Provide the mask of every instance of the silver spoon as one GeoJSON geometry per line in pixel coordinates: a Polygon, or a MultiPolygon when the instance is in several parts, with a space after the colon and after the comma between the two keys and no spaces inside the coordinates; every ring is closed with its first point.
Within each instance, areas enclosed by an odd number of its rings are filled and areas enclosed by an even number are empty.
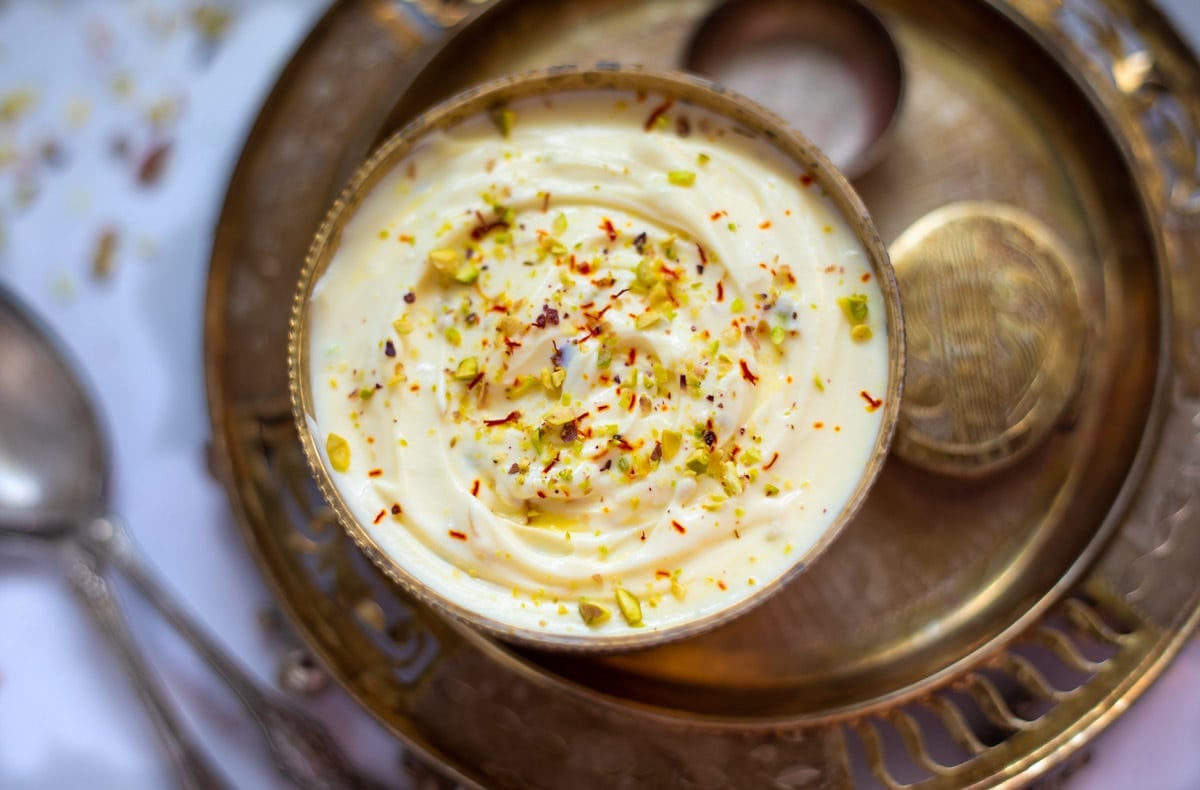
{"type": "Polygon", "coordinates": [[[181,785],[186,788],[220,788],[229,786],[184,730],[175,711],[129,633],[104,568],[109,565],[121,572],[185,639],[234,693],[263,733],[280,774],[303,788],[376,788],[377,784],[355,772],[321,724],[265,692],[173,600],[145,565],[117,519],[104,514],[109,470],[103,433],[86,393],[65,359],[49,339],[49,332],[19,306],[14,296],[0,286],[0,538],[54,543],[62,546],[68,579],[113,647],[143,700],[181,785]]]}

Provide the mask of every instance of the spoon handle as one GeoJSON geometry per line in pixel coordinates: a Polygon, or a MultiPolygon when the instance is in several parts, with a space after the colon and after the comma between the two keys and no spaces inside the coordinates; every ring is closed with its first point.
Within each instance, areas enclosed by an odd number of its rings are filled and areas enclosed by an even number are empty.
{"type": "Polygon", "coordinates": [[[95,521],[85,533],[92,544],[107,553],[114,565],[163,616],[234,693],[263,733],[278,771],[298,787],[316,790],[373,790],[381,786],[355,771],[334,740],[320,723],[291,706],[262,691],[243,669],[222,650],[161,585],[140,557],[123,528],[115,519],[106,518],[95,521]]]}
{"type": "Polygon", "coordinates": [[[96,559],[85,549],[75,552],[69,564],[68,577],[79,598],[85,603],[94,620],[109,641],[144,704],[176,775],[179,785],[186,790],[217,790],[229,786],[188,736],[150,667],[131,636],[109,581],[100,572],[96,559]]]}

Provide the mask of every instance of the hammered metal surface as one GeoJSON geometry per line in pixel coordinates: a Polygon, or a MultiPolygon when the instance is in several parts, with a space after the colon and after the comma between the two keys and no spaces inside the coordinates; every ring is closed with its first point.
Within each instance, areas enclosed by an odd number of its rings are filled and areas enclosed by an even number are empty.
{"type": "Polygon", "coordinates": [[[1013,464],[1035,448],[1055,425],[1076,388],[1085,336],[1076,286],[1064,247],[1041,221],[1022,209],[987,201],[968,201],[946,205],[919,220],[896,240],[889,251],[903,287],[908,314],[908,348],[911,356],[895,454],[919,467],[949,475],[980,476],[1013,464]]]}
{"type": "MultiPolygon", "coordinates": [[[[337,530],[308,477],[289,415],[284,347],[292,284],[320,215],[371,143],[405,113],[388,113],[430,63],[447,77],[420,83],[433,99],[481,63],[502,69],[496,46],[449,50],[419,46],[438,31],[395,0],[348,0],[333,6],[282,76],[246,145],[217,230],[206,313],[206,355],[216,463],[256,558],[293,621],[339,682],[412,747],[460,781],[494,786],[693,787],[993,786],[1027,781],[1067,758],[1124,709],[1161,671],[1200,618],[1200,304],[1200,180],[1196,151],[1200,67],[1163,18],[1140,0],[978,0],[951,5],[884,0],[876,4],[897,26],[914,81],[893,154],[859,185],[886,239],[947,201],[984,198],[1022,205],[1051,227],[1069,251],[1086,321],[1103,331],[1091,346],[1121,361],[1117,372],[1091,361],[1080,403],[1116,411],[1118,429],[1088,458],[1112,479],[1081,479],[1073,494],[1098,493],[1096,510],[1079,514],[1080,534],[1042,527],[1047,512],[1013,512],[991,531],[974,529],[973,508],[1008,507],[1007,498],[967,481],[950,486],[917,474],[899,476],[883,508],[899,511],[927,488],[939,489],[954,504],[924,531],[888,530],[887,518],[865,534],[891,555],[896,572],[865,562],[829,580],[828,593],[749,634],[785,642],[790,633],[819,661],[856,649],[820,636],[839,617],[892,634],[874,655],[878,667],[906,655],[901,673],[868,673],[874,685],[832,686],[801,715],[795,698],[771,719],[761,704],[779,689],[693,694],[714,716],[660,715],[590,687],[571,685],[472,633],[449,626],[403,597],[337,530]],[[969,636],[972,623],[991,646],[946,663],[951,653],[916,649],[942,628],[969,636]],[[989,582],[938,619],[923,619],[929,600],[979,571],[989,582]],[[1025,577],[1006,553],[1031,528],[1036,535],[1025,556],[1044,573],[1025,577]],[[1061,597],[1069,570],[1084,570],[1088,552],[1100,552],[1081,582],[1061,597]],[[1149,392],[1159,392],[1155,408],[1138,408],[1149,392]],[[742,692],[758,699],[739,710],[742,692]]],[[[489,30],[511,66],[642,53],[667,60],[707,3],[696,0],[639,4],[602,0],[548,4],[511,0],[489,10],[489,30]],[[588,45],[586,30],[613,46],[588,45]]],[[[1076,423],[998,479],[1009,480],[1035,464],[1049,491],[1063,482],[1059,444],[1096,428],[1076,423]]],[[[707,672],[741,671],[735,639],[707,672]]],[[[431,1],[425,5],[456,20],[462,10],[431,1]]]]}

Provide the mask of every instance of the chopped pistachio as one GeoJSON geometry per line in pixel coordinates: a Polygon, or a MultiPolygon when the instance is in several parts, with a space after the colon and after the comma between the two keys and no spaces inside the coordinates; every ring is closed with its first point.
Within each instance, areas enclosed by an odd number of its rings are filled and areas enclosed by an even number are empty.
{"type": "Polygon", "coordinates": [[[586,599],[581,599],[578,605],[578,611],[584,623],[590,627],[597,627],[608,621],[611,617],[611,613],[609,609],[602,605],[586,599]]]}
{"type": "Polygon", "coordinates": [[[675,170],[668,173],[668,180],[672,185],[684,187],[689,187],[693,185],[697,176],[693,171],[679,170],[675,170]]]}
{"type": "Polygon", "coordinates": [[[814,374],[813,379],[814,386],[820,391],[823,392],[825,391],[825,385],[819,374],[814,374]]]}
{"type": "Polygon", "coordinates": [[[637,285],[646,289],[650,288],[661,280],[661,275],[655,271],[652,261],[648,258],[643,258],[636,267],[635,274],[635,281],[637,285]]]}
{"type": "Polygon", "coordinates": [[[778,487],[772,484],[767,484],[764,489],[766,496],[771,497],[778,495],[780,491],[778,487]]]}
{"type": "Polygon", "coordinates": [[[412,322],[406,318],[402,317],[394,321],[392,325],[395,331],[401,336],[410,334],[414,329],[412,322]]]}
{"type": "Polygon", "coordinates": [[[660,281],[651,288],[647,298],[651,305],[658,306],[670,301],[671,297],[671,291],[664,282],[660,281]]]}
{"type": "Polygon", "coordinates": [[[362,400],[369,400],[373,396],[375,391],[373,387],[363,387],[358,390],[358,397],[362,400]]]}
{"type": "Polygon", "coordinates": [[[733,300],[730,306],[731,312],[736,314],[744,311],[746,306],[745,301],[739,297],[733,300]]]}
{"type": "Polygon", "coordinates": [[[453,275],[456,269],[460,259],[460,255],[456,250],[447,248],[432,250],[429,254],[429,260],[431,265],[438,271],[448,275],[453,275]]]}
{"type": "Polygon", "coordinates": [[[477,357],[468,357],[460,362],[457,367],[454,374],[454,378],[461,381],[469,381],[474,379],[479,373],[479,367],[477,357]]]}
{"type": "Polygon", "coordinates": [[[622,588],[617,588],[615,594],[616,600],[620,611],[627,623],[631,626],[636,626],[642,624],[642,613],[639,599],[632,593],[622,588]]]}
{"type": "Polygon", "coordinates": [[[653,379],[657,387],[661,388],[669,382],[669,373],[663,365],[657,362],[654,362],[652,368],[653,379]]]}
{"type": "Polygon", "coordinates": [[[651,309],[646,311],[637,317],[635,321],[636,328],[640,330],[648,329],[656,324],[662,319],[662,315],[655,310],[651,309]]]}
{"type": "Polygon", "coordinates": [[[686,596],[686,586],[678,577],[678,572],[677,572],[671,576],[670,586],[671,594],[679,601],[683,601],[686,596]]]}
{"type": "Polygon", "coordinates": [[[707,164],[712,158],[707,154],[702,152],[698,154],[697,159],[698,163],[701,165],[707,164]]]}
{"type": "Polygon", "coordinates": [[[862,294],[854,294],[850,296],[842,297],[837,300],[839,305],[847,319],[853,324],[859,324],[864,322],[868,318],[869,312],[867,296],[862,294]]]}
{"type": "Polygon", "coordinates": [[[786,330],[780,326],[776,326],[770,330],[770,340],[773,345],[777,346],[781,346],[786,338],[786,330]]]}
{"type": "Polygon", "coordinates": [[[698,475],[705,473],[711,459],[710,453],[704,449],[697,449],[690,454],[685,463],[687,469],[698,475]]]}
{"type": "Polygon", "coordinates": [[[842,297],[837,300],[840,308],[851,326],[851,338],[857,341],[864,341],[871,338],[872,334],[867,324],[869,316],[868,297],[862,294],[853,294],[846,297],[842,297]]]}
{"type": "Polygon", "coordinates": [[[566,373],[565,369],[556,366],[552,371],[550,368],[543,368],[540,373],[539,378],[542,385],[545,389],[553,391],[559,389],[565,381],[566,373]]]}
{"type": "Polygon", "coordinates": [[[759,449],[754,447],[750,447],[741,455],[747,465],[751,465],[759,463],[762,459],[762,455],[759,449]]]}
{"type": "Polygon", "coordinates": [[[462,336],[460,331],[457,327],[451,326],[444,331],[444,338],[453,346],[459,346],[462,341],[462,336]]]}
{"type": "Polygon", "coordinates": [[[518,375],[513,385],[506,390],[506,394],[509,399],[519,397],[528,392],[539,384],[537,377],[522,375],[518,375]]]}
{"type": "Polygon", "coordinates": [[[545,421],[550,425],[554,427],[559,427],[574,421],[575,415],[573,410],[564,406],[560,406],[552,409],[545,415],[545,421]]]}
{"type": "Polygon", "coordinates": [[[735,463],[732,461],[725,461],[721,466],[721,479],[722,485],[726,493],[732,496],[739,494],[743,489],[743,483],[738,475],[735,463]]]}
{"type": "Polygon", "coordinates": [[[463,284],[471,284],[477,281],[481,271],[479,266],[471,263],[467,263],[460,266],[454,271],[453,278],[456,282],[463,284]]]}
{"type": "Polygon", "coordinates": [[[642,453],[639,453],[634,455],[633,468],[634,472],[637,477],[647,477],[653,469],[653,465],[648,456],[642,453]]]}
{"type": "Polygon", "coordinates": [[[350,446],[346,439],[335,433],[330,433],[327,438],[326,445],[326,451],[333,469],[338,472],[345,472],[349,469],[351,453],[350,446]]]}
{"type": "Polygon", "coordinates": [[[489,117],[497,129],[505,138],[509,137],[515,121],[515,115],[514,111],[506,107],[494,107],[489,113],[489,117]]]}
{"type": "Polygon", "coordinates": [[[568,221],[566,215],[560,211],[555,218],[552,225],[552,229],[555,234],[561,236],[568,230],[568,221]]]}
{"type": "Polygon", "coordinates": [[[668,460],[672,460],[679,450],[682,442],[682,436],[678,431],[670,430],[663,430],[661,437],[663,457],[668,460]]]}
{"type": "Polygon", "coordinates": [[[510,315],[503,315],[498,322],[497,327],[500,332],[509,337],[512,337],[520,333],[524,326],[521,321],[510,315]]]}

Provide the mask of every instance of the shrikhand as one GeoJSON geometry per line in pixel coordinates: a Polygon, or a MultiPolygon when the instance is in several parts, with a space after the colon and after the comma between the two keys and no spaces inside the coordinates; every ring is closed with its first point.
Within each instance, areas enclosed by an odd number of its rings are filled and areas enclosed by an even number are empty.
{"type": "Polygon", "coordinates": [[[595,90],[519,100],[428,135],[379,179],[355,209],[307,303],[311,430],[340,497],[374,542],[417,581],[448,601],[511,629],[560,635],[617,635],[673,627],[730,608],[788,571],[826,534],[851,499],[881,434],[889,368],[885,304],[870,259],[849,226],[812,176],[770,145],[705,109],[651,95],[595,90]]]}

